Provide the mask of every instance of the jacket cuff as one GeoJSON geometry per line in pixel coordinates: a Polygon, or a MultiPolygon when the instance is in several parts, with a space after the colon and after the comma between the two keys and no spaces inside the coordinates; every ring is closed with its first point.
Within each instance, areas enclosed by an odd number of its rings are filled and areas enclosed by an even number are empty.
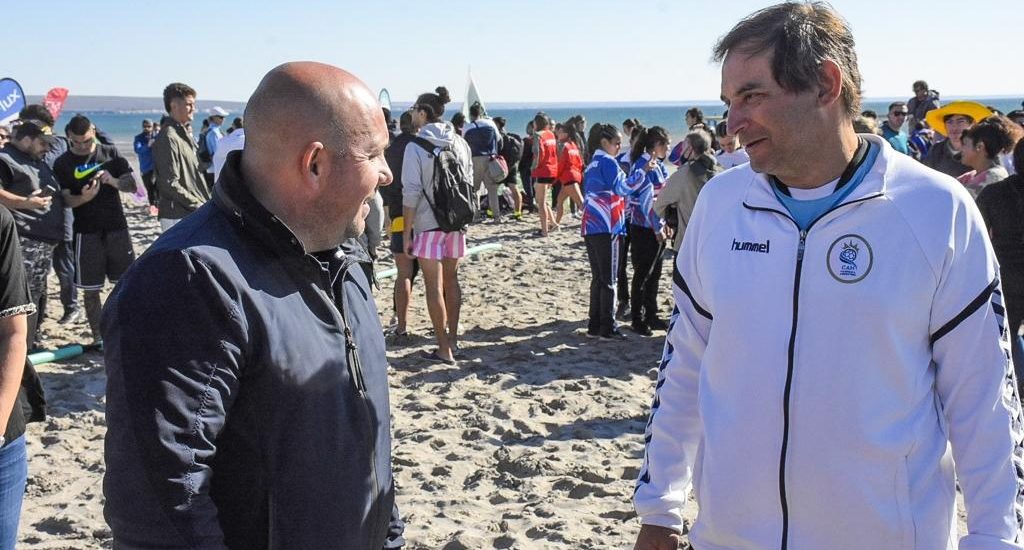
{"type": "Polygon", "coordinates": [[[995,536],[985,535],[968,535],[961,538],[958,546],[959,550],[1016,550],[1022,547],[1013,541],[1000,539],[995,536]]]}
{"type": "Polygon", "coordinates": [[[681,516],[670,513],[658,513],[654,514],[641,515],[639,518],[642,525],[652,525],[671,529],[681,534],[684,526],[681,516]]]}

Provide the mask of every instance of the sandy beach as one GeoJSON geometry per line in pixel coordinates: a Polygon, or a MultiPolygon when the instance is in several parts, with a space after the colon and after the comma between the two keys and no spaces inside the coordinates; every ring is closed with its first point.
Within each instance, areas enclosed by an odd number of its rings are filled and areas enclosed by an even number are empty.
{"type": "MultiPolygon", "coordinates": [[[[410,317],[411,341],[400,347],[389,344],[394,467],[409,548],[626,548],[638,529],[630,500],[633,482],[642,459],[642,436],[665,333],[646,338],[635,335],[625,342],[595,341],[584,336],[589,273],[577,222],[546,239],[527,238],[537,220],[531,216],[525,222],[470,227],[469,245],[499,242],[503,248],[468,260],[461,267],[464,298],[461,345],[468,358],[455,368],[428,362],[419,353],[433,346],[420,282],[414,293],[410,317]]],[[[102,353],[88,353],[78,358],[39,367],[49,402],[49,420],[30,425],[27,436],[30,474],[20,530],[20,549],[109,549],[111,536],[102,516],[102,495],[105,382],[102,353]]],[[[43,328],[45,348],[90,341],[85,323],[63,328],[54,321],[60,314],[56,279],[51,277],[50,304],[43,328]]],[[[128,210],[136,250],[141,253],[158,235],[157,221],[139,207],[128,210]]],[[[375,292],[384,324],[391,318],[391,279],[375,292]]],[[[661,299],[665,317],[671,309],[666,272],[661,299]]],[[[389,268],[387,257],[377,270],[389,268]]]]}

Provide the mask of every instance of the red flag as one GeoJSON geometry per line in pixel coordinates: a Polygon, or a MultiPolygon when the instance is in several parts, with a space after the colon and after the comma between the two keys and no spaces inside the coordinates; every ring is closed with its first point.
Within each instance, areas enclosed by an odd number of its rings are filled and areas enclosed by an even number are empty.
{"type": "Polygon", "coordinates": [[[69,91],[65,88],[53,88],[47,92],[44,101],[44,105],[50,112],[55,120],[58,118],[61,111],[68,96],[69,91]]]}

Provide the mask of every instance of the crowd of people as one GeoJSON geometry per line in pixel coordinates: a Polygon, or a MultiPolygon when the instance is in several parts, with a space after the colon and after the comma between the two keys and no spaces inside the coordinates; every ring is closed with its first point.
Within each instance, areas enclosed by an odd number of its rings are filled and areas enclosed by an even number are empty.
{"type": "Polygon", "coordinates": [[[103,343],[108,377],[105,510],[115,541],[128,547],[322,547],[329,539],[353,548],[397,548],[404,544],[391,471],[385,335],[395,347],[408,341],[411,292],[420,273],[436,348],[425,359],[458,366],[462,291],[458,274],[474,224],[513,222],[542,243],[551,233],[578,222],[591,273],[586,337],[621,340],[620,320],[639,336],[667,333],[634,502],[642,522],[637,549],[673,548],[682,530],[683,487],[699,483],[701,516],[689,535],[698,547],[725,548],[736,544],[847,548],[853,544],[885,547],[898,537],[914,548],[946,547],[951,531],[954,461],[977,548],[1020,548],[1023,432],[1016,386],[1024,360],[1024,181],[1024,109],[1004,114],[974,101],[944,102],[923,80],[913,83],[914,98],[890,105],[884,121],[860,108],[860,79],[850,31],[831,7],[782,3],[745,18],[715,46],[728,112],[716,125],[695,108],[685,111],[688,132],[678,139],[637,119],[589,125],[581,114],[559,123],[539,111],[520,137],[478,103],[445,121],[448,89],[423,93],[394,123],[359,78],[334,67],[309,62],[280,65],[265,76],[240,117],[224,129],[229,112],[216,106],[195,134],[196,90],[180,82],[163,89],[164,119],[144,122],[134,144],[139,173],[87,116],[74,115],[57,137],[53,117],[42,105],[28,105],[12,127],[0,127],[0,424],[0,548],[13,548],[26,477],[25,424],[45,417],[42,386],[25,354],[36,346],[51,267],[61,283],[62,323],[79,322],[78,289],[92,338],[103,343]],[[137,259],[121,197],[143,187],[164,235],[137,259]],[[382,247],[394,258],[393,321],[382,330],[370,289],[382,247]],[[843,505],[849,521],[815,510],[823,488],[843,505]],[[796,50],[818,63],[782,74],[772,56],[797,60],[796,50]],[[664,271],[671,271],[674,311],[661,309],[658,293],[664,271]],[[116,283],[104,310],[101,292],[116,283]]]}

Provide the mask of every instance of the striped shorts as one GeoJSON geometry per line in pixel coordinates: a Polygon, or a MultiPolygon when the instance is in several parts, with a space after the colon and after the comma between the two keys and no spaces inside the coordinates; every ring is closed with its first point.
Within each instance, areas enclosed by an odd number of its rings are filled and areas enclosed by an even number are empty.
{"type": "Polygon", "coordinates": [[[464,231],[446,232],[437,230],[414,234],[412,256],[424,259],[440,260],[450,258],[461,258],[465,255],[466,243],[464,231]]]}

